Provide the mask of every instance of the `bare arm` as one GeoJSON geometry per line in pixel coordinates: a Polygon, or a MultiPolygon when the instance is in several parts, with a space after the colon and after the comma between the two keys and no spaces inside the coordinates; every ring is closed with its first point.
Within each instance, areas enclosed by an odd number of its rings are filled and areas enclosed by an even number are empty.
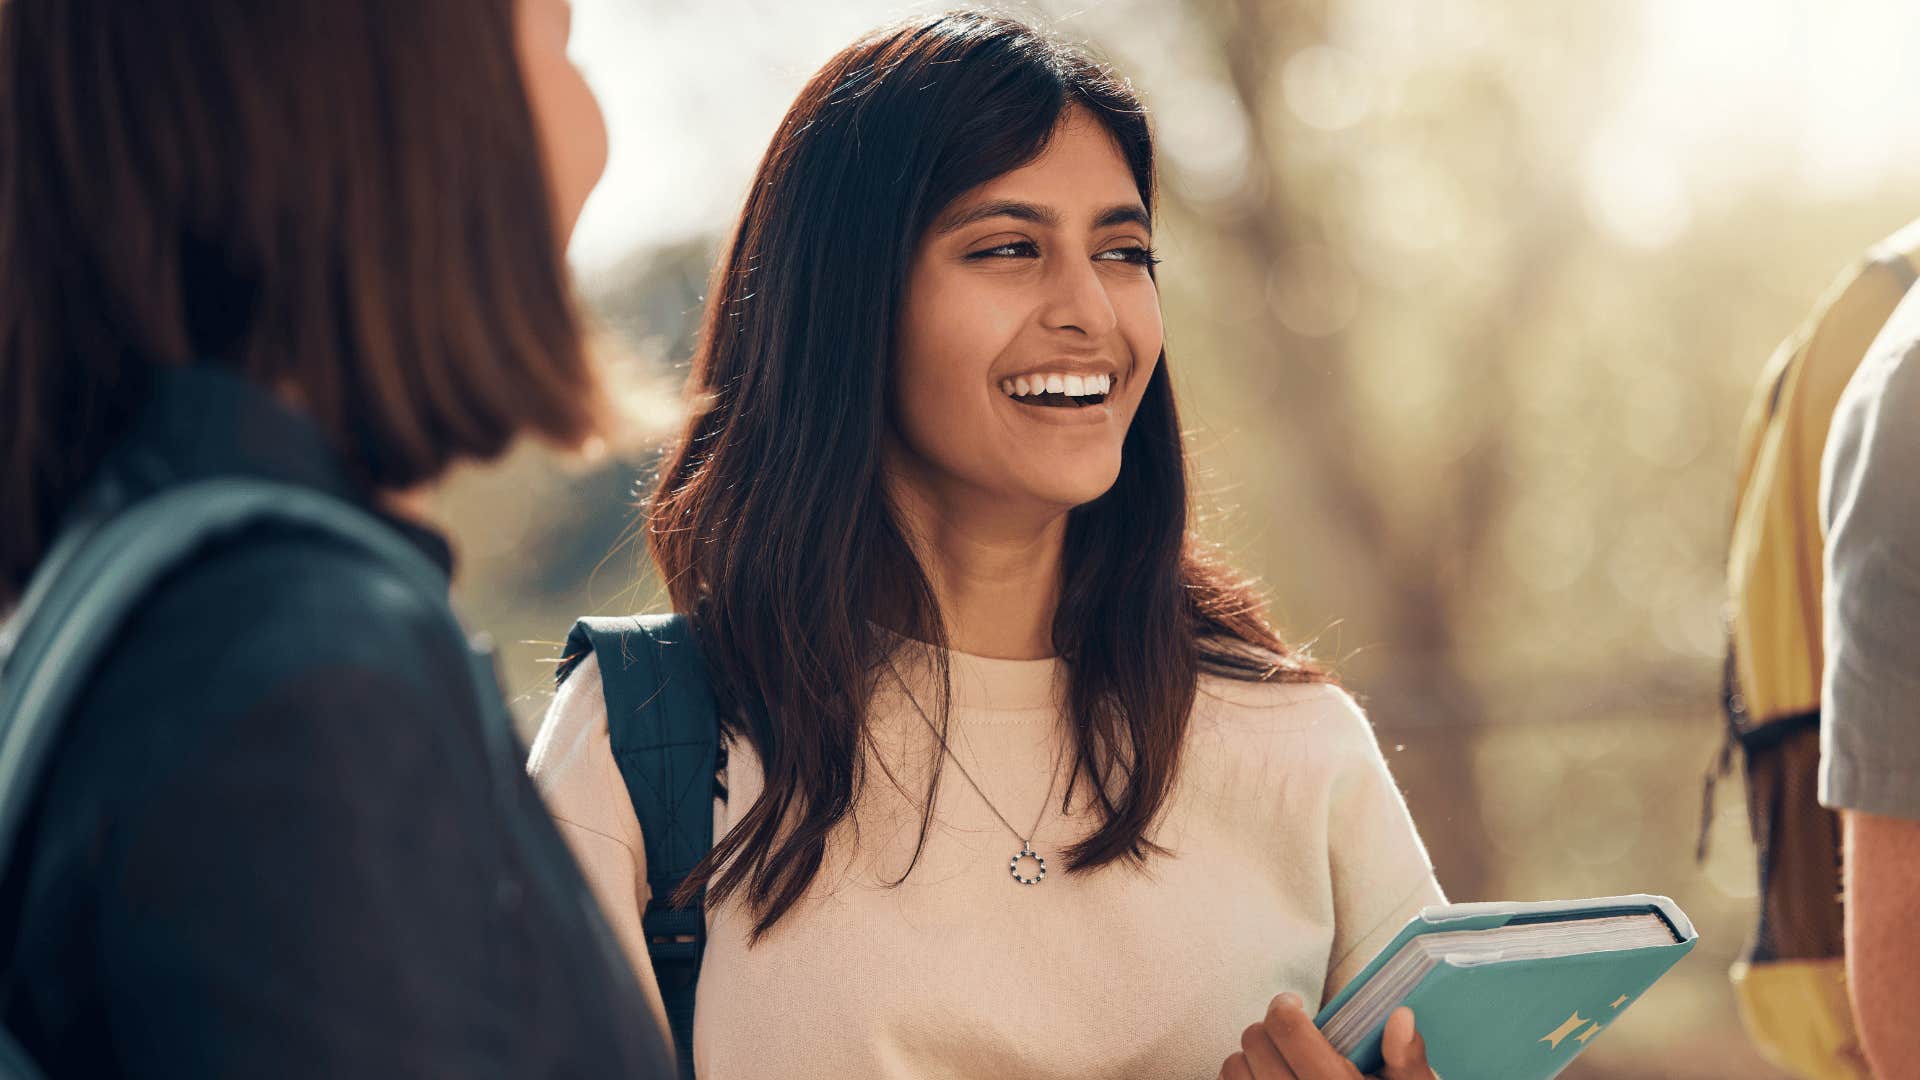
{"type": "Polygon", "coordinates": [[[1823,460],[1823,521],[1827,528],[1820,800],[1843,814],[1845,925],[1848,983],[1859,1036],[1877,1076],[1909,1076],[1920,1057],[1920,1027],[1911,1020],[1920,995],[1920,498],[1920,435],[1912,421],[1920,412],[1920,301],[1904,301],[1843,396],[1823,460]]]}
{"type": "Polygon", "coordinates": [[[1920,822],[1846,810],[1844,820],[1846,915],[1845,929],[1849,991],[1862,1044],[1877,1076],[1901,1076],[1911,1063],[1920,1061],[1920,1026],[1913,1022],[1914,1003],[1920,1000],[1920,822]]]}

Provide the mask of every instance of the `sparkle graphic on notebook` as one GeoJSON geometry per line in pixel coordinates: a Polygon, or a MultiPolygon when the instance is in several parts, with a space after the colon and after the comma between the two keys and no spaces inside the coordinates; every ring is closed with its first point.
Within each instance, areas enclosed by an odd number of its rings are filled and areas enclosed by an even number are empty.
{"type": "Polygon", "coordinates": [[[1576,1011],[1572,1016],[1553,1031],[1537,1041],[1550,1043],[1557,1050],[1561,1041],[1578,1029],[1591,1022],[1583,1018],[1576,1011]]]}

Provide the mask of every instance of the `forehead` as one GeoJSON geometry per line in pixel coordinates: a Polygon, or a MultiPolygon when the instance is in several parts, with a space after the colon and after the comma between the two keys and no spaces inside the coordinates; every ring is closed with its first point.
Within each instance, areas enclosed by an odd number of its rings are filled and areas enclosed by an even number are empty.
{"type": "Polygon", "coordinates": [[[1141,202],[1132,171],[1116,139],[1105,126],[1081,109],[1067,110],[1042,153],[1028,163],[984,183],[955,202],[956,211],[976,202],[1004,199],[1036,202],[1068,212],[1076,208],[1105,208],[1118,204],[1141,202]]]}

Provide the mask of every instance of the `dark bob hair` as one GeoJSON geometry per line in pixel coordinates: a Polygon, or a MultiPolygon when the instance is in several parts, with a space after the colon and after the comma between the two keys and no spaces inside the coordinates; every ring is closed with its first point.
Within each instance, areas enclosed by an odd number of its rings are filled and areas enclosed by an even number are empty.
{"type": "MultiPolygon", "coordinates": [[[[649,548],[676,609],[693,614],[733,734],[746,738],[765,766],[765,793],[691,875],[674,902],[717,904],[744,887],[754,910],[756,941],[802,896],[821,867],[829,833],[847,816],[864,781],[869,741],[864,715],[889,652],[887,629],[939,646],[948,640],[935,596],[888,502],[881,469],[891,363],[909,263],[928,226],[960,195],[1039,156],[1068,110],[1085,112],[1114,136],[1147,208],[1154,206],[1153,152],[1147,117],[1129,85],[1082,52],[1001,15],[966,10],[915,19],[868,35],[831,59],[800,92],[769,146],[712,281],[690,388],[702,405],[667,458],[648,506],[649,548]]],[[[1163,852],[1147,835],[1173,783],[1201,671],[1253,681],[1313,681],[1325,677],[1274,635],[1255,591],[1210,561],[1189,530],[1187,464],[1164,355],[1124,442],[1119,480],[1103,497],[1070,512],[1053,644],[1070,672],[1074,770],[1060,810],[1081,790],[1103,824],[1066,852],[1069,873],[1163,852]]],[[[923,848],[936,790],[929,789],[915,861],[923,848]]],[[[940,697],[942,731],[950,702],[940,697]]]]}
{"type": "Polygon", "coordinates": [[[457,460],[494,457],[523,432],[574,446],[597,430],[602,401],[584,350],[552,218],[542,157],[519,67],[513,0],[7,0],[0,4],[0,507],[0,605],[18,593],[72,499],[143,400],[144,376],[156,365],[219,364],[293,397],[370,489],[404,489],[432,479],[457,460]]]}

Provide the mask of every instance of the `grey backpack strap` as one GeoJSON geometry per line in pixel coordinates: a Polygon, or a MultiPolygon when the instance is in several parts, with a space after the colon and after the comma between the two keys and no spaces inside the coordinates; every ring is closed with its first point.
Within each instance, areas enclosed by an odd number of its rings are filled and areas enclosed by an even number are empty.
{"type": "Polygon", "coordinates": [[[5,864],[62,719],[115,639],[117,629],[159,580],[203,550],[250,528],[271,522],[307,528],[360,546],[429,595],[445,593],[445,575],[392,528],[343,501],[305,489],[253,481],[218,479],[185,484],[65,530],[32,577],[21,604],[0,632],[0,866],[5,864]]]}
{"type": "MultiPolygon", "coordinates": [[[[307,489],[265,482],[223,478],[181,485],[126,505],[104,484],[90,492],[37,567],[18,606],[0,629],[0,868],[7,864],[65,719],[131,612],[162,579],[204,551],[252,528],[270,524],[309,530],[358,546],[426,595],[444,596],[446,575],[391,527],[349,503],[307,489]]],[[[34,1076],[27,1058],[10,1037],[0,1032],[0,1074],[34,1076]]],[[[489,714],[485,728],[497,760],[515,760],[504,741],[513,738],[507,716],[489,714]]],[[[491,667],[476,655],[473,678],[495,688],[491,667]]],[[[497,689],[481,696],[482,707],[498,699],[497,689]]]]}
{"type": "Polygon", "coordinates": [[[719,750],[718,713],[707,670],[690,621],[681,614],[581,619],[570,632],[559,677],[562,682],[589,652],[596,657],[606,698],[611,746],[642,832],[651,898],[642,919],[648,950],[668,1014],[683,1077],[692,1077],[691,1043],[695,995],[706,936],[703,902],[677,909],[669,906],[673,894],[713,845],[712,818],[719,750]]]}

